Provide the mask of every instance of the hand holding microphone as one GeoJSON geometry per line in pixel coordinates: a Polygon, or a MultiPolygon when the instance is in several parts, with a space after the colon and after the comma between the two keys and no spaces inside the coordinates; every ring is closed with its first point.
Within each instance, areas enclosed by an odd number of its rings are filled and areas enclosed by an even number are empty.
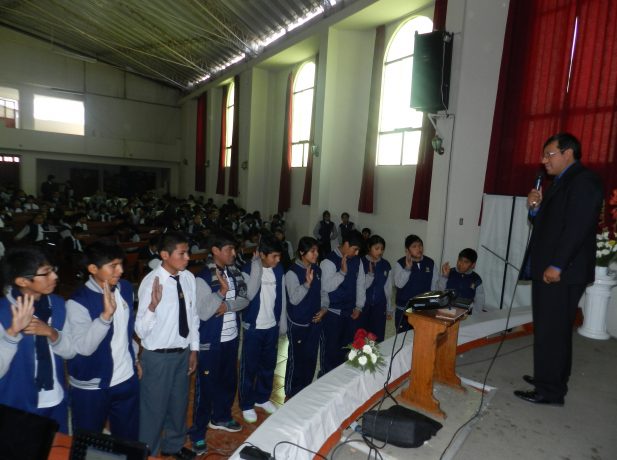
{"type": "Polygon", "coordinates": [[[544,171],[540,171],[537,176],[534,183],[534,188],[530,191],[528,195],[527,202],[528,206],[533,209],[538,208],[542,200],[542,181],[544,177],[544,171]]]}

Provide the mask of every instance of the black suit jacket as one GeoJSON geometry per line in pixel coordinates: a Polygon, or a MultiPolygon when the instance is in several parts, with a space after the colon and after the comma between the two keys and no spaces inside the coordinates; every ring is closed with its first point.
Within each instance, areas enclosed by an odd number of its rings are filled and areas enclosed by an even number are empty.
{"type": "Polygon", "coordinates": [[[544,195],[539,211],[532,219],[533,227],[532,234],[525,258],[524,267],[530,257],[530,274],[532,280],[542,280],[544,270],[550,266],[561,268],[561,281],[566,284],[587,284],[594,281],[597,224],[603,198],[602,183],[597,175],[583,166],[578,162],[574,162],[559,179],[555,178],[554,182],[544,195]]]}

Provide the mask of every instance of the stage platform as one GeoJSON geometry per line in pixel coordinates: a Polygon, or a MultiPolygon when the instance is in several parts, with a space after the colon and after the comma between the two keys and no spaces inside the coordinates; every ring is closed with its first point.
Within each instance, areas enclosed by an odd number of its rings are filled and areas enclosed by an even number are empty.
{"type": "MultiPolygon", "coordinates": [[[[365,373],[344,364],[317,380],[282,406],[277,412],[269,417],[245,441],[271,454],[276,446],[276,458],[306,460],[312,459],[314,455],[293,445],[296,444],[316,452],[327,453],[338,443],[344,430],[358,417],[381,398],[386,380],[392,351],[396,352],[392,364],[388,387],[394,390],[405,380],[410,370],[413,342],[413,331],[392,337],[381,343],[381,350],[386,359],[384,367],[374,374],[365,373]],[[294,444],[280,443],[284,441],[294,444]]],[[[494,310],[475,312],[461,323],[458,341],[459,349],[463,350],[472,344],[481,343],[502,331],[531,323],[531,307],[521,307],[513,309],[506,328],[507,310],[494,310]]],[[[238,460],[241,447],[230,458],[238,460]]]]}

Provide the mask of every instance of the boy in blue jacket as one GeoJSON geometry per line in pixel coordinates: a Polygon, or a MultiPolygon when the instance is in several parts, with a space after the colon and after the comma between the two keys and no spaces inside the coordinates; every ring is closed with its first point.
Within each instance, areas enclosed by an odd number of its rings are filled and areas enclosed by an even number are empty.
{"type": "Polygon", "coordinates": [[[57,267],[52,266],[46,256],[39,248],[28,247],[10,249],[2,260],[2,286],[5,294],[0,300],[0,325],[10,331],[13,318],[12,306],[18,306],[21,298],[22,305],[34,302],[34,315],[26,327],[15,335],[18,341],[17,349],[5,375],[0,380],[0,403],[33,413],[51,418],[58,422],[60,432],[68,433],[68,413],[66,392],[64,382],[64,360],[74,356],[70,332],[65,332],[66,314],[64,299],[53,294],[58,278],[56,273],[57,267]]]}
{"type": "Polygon", "coordinates": [[[286,298],[283,267],[279,264],[283,245],[272,235],[263,235],[259,243],[257,256],[243,268],[244,275],[247,285],[249,305],[242,313],[243,342],[241,358],[240,373],[239,400],[244,419],[250,423],[256,422],[257,417],[254,407],[260,407],[269,415],[277,409],[269,399],[272,392],[274,372],[276,366],[279,335],[286,334],[286,298]]]}
{"type": "Polygon", "coordinates": [[[124,252],[118,245],[101,242],[96,242],[85,249],[86,268],[89,274],[89,280],[73,294],[67,303],[67,315],[77,355],[67,363],[71,388],[71,405],[73,429],[101,432],[109,418],[109,427],[112,435],[131,440],[137,440],[139,432],[139,387],[135,356],[132,339],[134,333],[133,288],[129,282],[122,278],[124,252]]]}
{"type": "Polygon", "coordinates": [[[193,421],[189,433],[196,455],[206,454],[206,428],[231,432],[237,432],[242,429],[241,425],[232,418],[231,411],[237,388],[237,369],[240,321],[237,312],[248,306],[247,287],[241,271],[235,266],[235,240],[233,235],[221,232],[211,236],[209,243],[211,254],[206,266],[196,277],[196,301],[200,324],[199,329],[200,345],[193,411],[193,421]]]}
{"type": "Polygon", "coordinates": [[[474,270],[477,259],[477,252],[471,248],[465,248],[459,254],[457,261],[456,267],[450,268],[448,261],[442,265],[442,272],[437,286],[439,290],[449,289],[453,289],[457,298],[467,299],[472,301],[469,311],[470,315],[474,307],[477,310],[484,310],[485,298],[484,290],[481,278],[474,270]]]}

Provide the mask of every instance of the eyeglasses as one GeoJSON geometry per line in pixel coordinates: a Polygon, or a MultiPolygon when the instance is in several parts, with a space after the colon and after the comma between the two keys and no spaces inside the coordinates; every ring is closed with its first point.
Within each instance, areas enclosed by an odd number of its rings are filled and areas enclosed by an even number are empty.
{"type": "Polygon", "coordinates": [[[548,160],[558,153],[563,153],[563,150],[559,149],[561,150],[554,152],[547,152],[542,154],[541,157],[542,160],[548,160]]]}
{"type": "Polygon", "coordinates": [[[58,271],[58,267],[56,266],[51,266],[49,270],[50,271],[48,271],[44,273],[40,273],[29,275],[23,276],[27,278],[29,277],[31,278],[38,277],[45,277],[49,276],[53,273],[57,273],[58,271]]]}

